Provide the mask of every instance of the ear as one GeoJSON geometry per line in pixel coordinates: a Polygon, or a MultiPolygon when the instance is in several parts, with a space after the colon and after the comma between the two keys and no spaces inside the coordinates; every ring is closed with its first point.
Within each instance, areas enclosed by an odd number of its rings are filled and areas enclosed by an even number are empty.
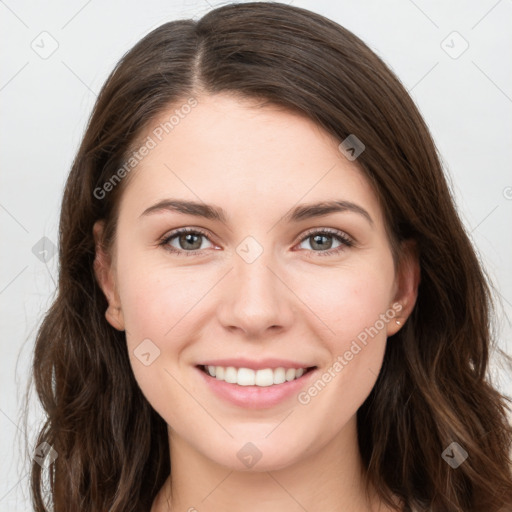
{"type": "Polygon", "coordinates": [[[95,223],[93,227],[93,232],[95,243],[95,251],[94,270],[97,281],[103,292],[109,304],[105,314],[107,321],[116,329],[122,331],[125,329],[120,299],[115,281],[115,274],[113,265],[111,255],[105,251],[103,243],[104,221],[100,220],[95,223]]]}
{"type": "Polygon", "coordinates": [[[397,333],[407,320],[413,309],[417,299],[419,283],[421,278],[420,273],[419,255],[416,242],[415,240],[407,240],[401,243],[399,260],[395,286],[396,288],[393,304],[399,303],[401,307],[399,311],[396,305],[393,309],[398,312],[395,317],[387,324],[387,337],[397,333]],[[396,322],[400,322],[400,325],[396,322]]]}

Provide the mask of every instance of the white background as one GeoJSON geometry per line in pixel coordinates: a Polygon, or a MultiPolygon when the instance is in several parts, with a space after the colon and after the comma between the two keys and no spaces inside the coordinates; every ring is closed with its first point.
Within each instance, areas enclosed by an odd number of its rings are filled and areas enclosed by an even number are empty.
{"type": "MultiPolygon", "coordinates": [[[[36,3],[24,1],[0,0],[0,44],[2,49],[0,75],[1,134],[0,215],[2,258],[0,269],[1,356],[0,361],[0,511],[28,511],[28,472],[22,442],[25,429],[33,440],[38,417],[36,403],[28,427],[21,420],[21,401],[26,387],[36,328],[53,299],[58,272],[57,255],[45,264],[31,250],[44,235],[57,244],[59,208],[63,186],[98,91],[117,60],[143,36],[164,22],[180,18],[198,18],[221,3],[212,0],[110,1],[89,0],[36,3]],[[30,46],[51,48],[51,37],[59,44],[57,50],[44,60],[30,46]]],[[[452,1],[393,0],[388,2],[347,0],[293,0],[293,5],[304,7],[331,18],[361,37],[397,74],[414,99],[434,136],[464,221],[485,266],[499,292],[501,303],[498,318],[501,347],[511,353],[512,276],[510,266],[512,251],[512,57],[512,0],[452,1]],[[451,32],[456,31],[470,46],[457,58],[452,58],[466,43],[451,32]]],[[[493,364],[493,375],[501,391],[512,395],[512,378],[493,364]]]]}

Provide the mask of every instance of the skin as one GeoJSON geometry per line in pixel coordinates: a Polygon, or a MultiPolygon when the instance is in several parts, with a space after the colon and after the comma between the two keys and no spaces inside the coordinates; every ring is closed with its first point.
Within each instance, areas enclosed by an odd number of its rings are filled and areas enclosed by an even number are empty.
{"type": "MultiPolygon", "coordinates": [[[[406,320],[415,303],[419,278],[418,259],[410,246],[403,246],[403,259],[396,273],[378,199],[360,169],[337,149],[340,142],[306,117],[273,106],[258,107],[255,102],[223,94],[197,96],[199,104],[137,165],[122,196],[115,244],[110,254],[97,245],[95,272],[110,305],[105,316],[114,328],[126,331],[127,346],[135,378],[149,402],[168,424],[172,473],[153,503],[152,511],[259,511],[263,503],[266,511],[389,511],[374,494],[367,497],[363,491],[362,465],[357,445],[356,412],[372,390],[381,366],[387,341],[406,320]],[[311,363],[323,373],[348,349],[355,338],[398,302],[403,309],[305,406],[294,397],[265,410],[251,410],[232,405],[212,393],[195,367],[201,360],[228,357],[279,357],[311,363]],[[357,213],[346,211],[292,223],[280,219],[295,205],[337,199],[352,201],[370,213],[373,224],[357,213]],[[140,217],[144,210],[165,198],[199,201],[223,207],[229,224],[167,210],[140,217]],[[157,243],[173,230],[181,227],[202,228],[209,236],[199,238],[200,255],[176,255],[157,243]],[[307,230],[337,229],[356,242],[333,254],[341,243],[334,237],[320,240],[320,249],[307,230]],[[138,345],[148,337],[160,349],[160,355],[147,367],[133,354],[138,345]],[[264,251],[250,264],[235,251],[246,236],[252,236],[264,251]],[[263,456],[252,468],[245,467],[236,454],[248,442],[255,444],[263,456]]],[[[184,252],[192,250],[177,236],[167,244],[184,252]]],[[[174,110],[175,106],[152,123],[143,139],[174,110]]],[[[93,229],[97,243],[101,238],[103,225],[100,220],[93,229]]]]}

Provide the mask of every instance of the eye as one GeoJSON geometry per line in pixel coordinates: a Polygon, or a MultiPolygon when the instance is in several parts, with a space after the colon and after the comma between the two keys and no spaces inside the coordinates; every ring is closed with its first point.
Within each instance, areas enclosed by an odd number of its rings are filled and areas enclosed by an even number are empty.
{"type": "MultiPolygon", "coordinates": [[[[200,254],[205,248],[203,245],[203,238],[209,240],[208,234],[197,228],[181,228],[172,232],[159,241],[159,245],[164,247],[167,250],[180,256],[183,255],[188,256],[200,254]]],[[[327,228],[320,230],[318,229],[309,231],[302,239],[300,244],[312,239],[313,243],[309,245],[314,248],[309,251],[321,256],[337,254],[345,249],[354,245],[354,241],[344,233],[340,231],[327,228]],[[336,239],[339,245],[332,249],[332,239],[336,239]]]]}
{"type": "Polygon", "coordinates": [[[202,238],[208,238],[206,233],[196,228],[181,228],[164,237],[159,243],[159,245],[163,246],[168,250],[179,255],[184,255],[188,256],[197,254],[203,249],[202,238]],[[178,246],[172,244],[173,239],[176,239],[176,243],[178,246]]]}
{"type": "Polygon", "coordinates": [[[344,250],[348,247],[352,247],[355,243],[346,234],[337,230],[323,229],[308,232],[305,237],[302,237],[301,244],[309,240],[312,240],[311,247],[313,247],[312,251],[320,256],[324,256],[336,254],[344,250]],[[338,241],[339,245],[332,249],[332,239],[336,239],[338,241]]]}

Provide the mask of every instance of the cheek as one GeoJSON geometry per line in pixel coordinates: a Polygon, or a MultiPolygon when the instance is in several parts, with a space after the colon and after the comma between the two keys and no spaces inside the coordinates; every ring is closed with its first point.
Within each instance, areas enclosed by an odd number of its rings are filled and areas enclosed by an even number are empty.
{"type": "Polygon", "coordinates": [[[161,341],[176,338],[176,332],[187,320],[187,315],[194,314],[193,309],[207,290],[204,276],[193,267],[172,268],[166,260],[159,255],[158,259],[150,250],[146,254],[125,248],[124,257],[118,261],[119,288],[128,341],[132,344],[145,338],[153,338],[161,341]]]}
{"type": "Polygon", "coordinates": [[[308,273],[301,273],[300,280],[296,277],[293,287],[317,320],[326,330],[328,339],[332,340],[332,349],[341,350],[361,333],[375,325],[379,331],[383,331],[384,338],[387,331],[381,320],[381,315],[392,309],[392,301],[394,281],[394,270],[392,258],[384,255],[379,259],[375,258],[369,261],[361,261],[354,264],[308,273]]]}
{"type": "Polygon", "coordinates": [[[325,414],[331,413],[335,428],[344,423],[361,405],[372,390],[380,370],[385,352],[387,337],[386,327],[388,323],[394,321],[395,311],[392,307],[392,296],[394,281],[393,259],[384,257],[380,260],[354,268],[345,268],[339,275],[339,280],[324,280],[323,293],[310,294],[309,298],[312,309],[321,313],[322,321],[329,326],[329,333],[323,341],[329,352],[330,359],[319,377],[320,381],[302,397],[301,403],[307,404],[310,400],[315,402],[318,408],[326,407],[325,414]],[[332,403],[339,404],[333,414],[332,403]]]}
{"type": "Polygon", "coordinates": [[[208,289],[196,272],[171,270],[163,264],[151,262],[149,257],[132,257],[119,261],[118,267],[120,278],[119,287],[125,325],[127,347],[134,375],[143,393],[156,410],[165,410],[165,404],[171,401],[175,404],[173,414],[177,413],[184,404],[179,399],[182,390],[173,377],[176,373],[182,351],[194,341],[192,320],[200,311],[198,303],[202,296],[208,289]]]}
{"type": "Polygon", "coordinates": [[[393,308],[394,267],[392,257],[383,253],[380,258],[365,262],[361,261],[357,265],[340,267],[328,274],[316,273],[301,280],[301,290],[298,294],[302,297],[307,297],[304,301],[315,316],[309,315],[318,332],[322,332],[321,344],[327,351],[327,356],[323,361],[325,365],[320,376],[321,382],[305,396],[302,403],[306,403],[318,393],[324,398],[314,399],[319,406],[335,403],[343,403],[343,407],[337,408],[338,424],[346,420],[346,415],[353,414],[367,397],[374,385],[380,370],[386,347],[387,335],[386,326],[392,321],[396,314],[393,308]]]}

